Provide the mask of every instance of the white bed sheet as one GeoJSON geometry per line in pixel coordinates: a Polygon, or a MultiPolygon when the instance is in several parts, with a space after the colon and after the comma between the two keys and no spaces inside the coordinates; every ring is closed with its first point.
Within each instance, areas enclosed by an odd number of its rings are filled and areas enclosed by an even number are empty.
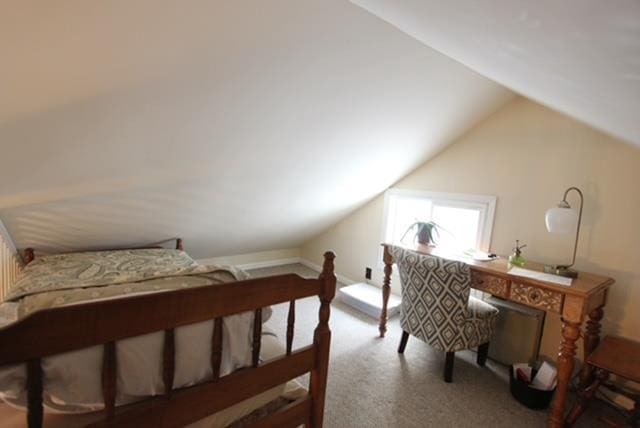
{"type": "MultiPolygon", "coordinates": [[[[44,386],[43,401],[46,412],[79,413],[102,409],[104,405],[101,386],[101,373],[103,353],[103,346],[92,347],[46,358],[42,361],[44,386]]],[[[130,338],[117,342],[117,405],[125,404],[164,392],[162,372],[163,331],[130,338]]],[[[210,364],[213,321],[207,321],[175,329],[176,346],[174,388],[189,386],[207,379],[212,373],[210,364]]],[[[253,318],[253,311],[223,318],[223,342],[221,375],[226,375],[239,368],[250,365],[253,318]]],[[[0,367],[0,398],[10,405],[19,408],[26,408],[26,370],[24,364],[0,367]]],[[[0,308],[0,327],[17,320],[17,303],[1,303],[0,308]]]]}
{"type": "MultiPolygon", "coordinates": [[[[266,391],[189,425],[188,428],[220,428],[225,427],[279,397],[283,397],[294,400],[302,397],[308,392],[295,381],[291,381],[266,391]]],[[[93,413],[77,415],[45,413],[44,424],[50,428],[78,428],[101,419],[103,414],[93,413]]],[[[3,428],[20,428],[24,426],[26,415],[24,411],[11,408],[6,405],[0,404],[0,418],[3,428]]],[[[266,330],[262,338],[261,359],[268,360],[284,354],[284,348],[275,335],[266,330]]]]}

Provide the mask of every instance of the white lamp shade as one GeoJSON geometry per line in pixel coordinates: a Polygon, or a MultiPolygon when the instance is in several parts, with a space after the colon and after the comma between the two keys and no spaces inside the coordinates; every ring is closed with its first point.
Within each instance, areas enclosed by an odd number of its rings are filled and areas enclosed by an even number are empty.
{"type": "Polygon", "coordinates": [[[554,233],[565,234],[574,233],[577,227],[578,215],[574,209],[562,207],[555,207],[550,209],[546,212],[545,219],[546,227],[549,232],[554,233]]]}

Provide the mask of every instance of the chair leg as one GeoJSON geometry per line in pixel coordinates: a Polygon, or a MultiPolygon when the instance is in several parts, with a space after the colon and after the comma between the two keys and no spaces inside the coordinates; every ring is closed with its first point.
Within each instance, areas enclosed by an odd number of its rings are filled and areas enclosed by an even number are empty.
{"type": "Polygon", "coordinates": [[[484,367],[487,359],[490,342],[486,342],[478,347],[477,358],[477,363],[479,366],[484,367]]]}
{"type": "Polygon", "coordinates": [[[578,400],[571,409],[565,420],[565,425],[568,427],[573,427],[577,420],[585,410],[588,403],[592,400],[601,384],[609,378],[609,372],[602,370],[597,370],[596,380],[591,385],[578,391],[578,400]]]}
{"type": "Polygon", "coordinates": [[[409,337],[409,333],[403,330],[403,331],[400,343],[398,349],[398,353],[403,354],[409,337]]]}
{"type": "Polygon", "coordinates": [[[447,352],[446,355],[445,367],[444,376],[444,380],[447,384],[452,382],[453,369],[454,363],[455,352],[447,352]]]}

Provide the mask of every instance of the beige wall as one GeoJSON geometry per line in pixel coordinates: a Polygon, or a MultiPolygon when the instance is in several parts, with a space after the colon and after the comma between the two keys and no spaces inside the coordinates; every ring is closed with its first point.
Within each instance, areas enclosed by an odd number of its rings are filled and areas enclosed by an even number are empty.
{"type": "MultiPolygon", "coordinates": [[[[498,199],[491,248],[493,252],[509,254],[516,238],[528,245],[524,252],[526,258],[544,262],[564,262],[569,260],[572,247],[571,238],[547,233],[544,224],[544,211],[560,200],[565,189],[572,185],[580,187],[585,195],[584,217],[576,264],[577,268],[611,276],[616,279],[606,310],[603,328],[605,332],[640,338],[640,255],[640,199],[637,187],[640,183],[640,150],[623,143],[569,118],[523,98],[518,98],[462,137],[447,149],[396,184],[396,188],[496,195],[498,199]]],[[[337,272],[357,280],[362,279],[365,266],[378,267],[384,197],[380,196],[302,247],[302,256],[318,264],[323,250],[331,248],[337,252],[337,272]]],[[[555,355],[560,335],[558,316],[548,316],[541,351],[548,356],[555,355]]],[[[374,282],[380,283],[381,270],[375,269],[374,282]]]]}

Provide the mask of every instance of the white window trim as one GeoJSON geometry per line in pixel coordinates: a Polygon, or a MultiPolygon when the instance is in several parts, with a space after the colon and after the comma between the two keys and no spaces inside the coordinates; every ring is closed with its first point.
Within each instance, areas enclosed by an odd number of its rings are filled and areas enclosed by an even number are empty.
{"type": "Polygon", "coordinates": [[[478,243],[480,251],[489,252],[493,227],[497,197],[490,195],[483,195],[456,193],[425,191],[420,191],[404,189],[390,188],[385,192],[384,199],[384,205],[383,220],[381,230],[381,242],[384,242],[386,238],[386,229],[389,212],[389,200],[391,196],[398,196],[402,197],[431,199],[435,205],[439,202],[450,206],[454,205],[463,208],[472,208],[476,209],[480,207],[480,217],[479,221],[481,225],[478,243]],[[486,220],[491,218],[491,222],[486,220]]]}

